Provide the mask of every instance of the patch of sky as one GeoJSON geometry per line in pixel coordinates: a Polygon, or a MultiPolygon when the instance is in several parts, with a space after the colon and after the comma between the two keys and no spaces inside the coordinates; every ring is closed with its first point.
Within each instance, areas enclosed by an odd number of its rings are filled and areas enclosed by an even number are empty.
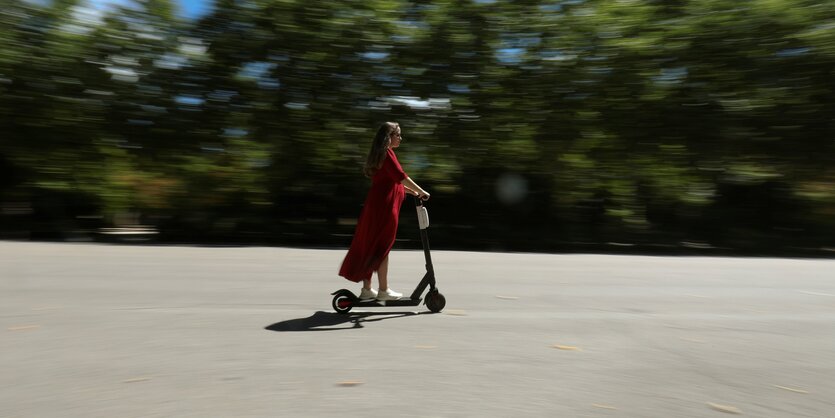
{"type": "Polygon", "coordinates": [[[165,53],[165,54],[156,60],[155,59],[154,65],[158,68],[172,70],[179,70],[187,64],[188,60],[187,58],[181,55],[172,53],[165,53]]]}
{"type": "Polygon", "coordinates": [[[276,68],[278,65],[274,63],[259,61],[244,64],[238,74],[242,78],[249,80],[254,80],[260,88],[271,90],[279,89],[281,85],[280,81],[274,78],[270,77],[272,70],[276,68]]]}
{"type": "MultiPolygon", "coordinates": [[[[212,10],[214,3],[212,0],[177,0],[173,2],[180,16],[187,19],[197,19],[207,14],[212,10]]],[[[133,0],[87,0],[87,4],[95,8],[107,11],[119,7],[126,7],[136,9],[138,2],[133,0]]],[[[33,3],[48,4],[50,0],[27,0],[33,3]]]]}
{"type": "Polygon", "coordinates": [[[365,52],[359,54],[361,57],[367,60],[376,61],[380,61],[384,60],[390,56],[390,54],[386,52],[365,52]]]}
{"type": "Polygon", "coordinates": [[[207,51],[207,47],[203,43],[202,39],[187,37],[181,37],[180,40],[179,52],[184,55],[191,56],[200,56],[204,55],[207,51]]]}
{"type": "Polygon", "coordinates": [[[294,110],[308,110],[309,104],[310,103],[294,102],[289,102],[284,105],[287,108],[294,110]]]}
{"type": "MultiPolygon", "coordinates": [[[[180,8],[180,15],[188,19],[195,19],[207,15],[214,7],[214,0],[179,0],[180,8]]],[[[251,3],[255,6],[254,2],[238,2],[241,7],[248,8],[249,3],[251,3]]]]}
{"type": "Polygon", "coordinates": [[[432,98],[426,99],[422,99],[417,97],[407,96],[392,96],[386,98],[386,101],[393,104],[398,104],[407,106],[413,109],[423,110],[434,109],[450,109],[450,100],[446,98],[442,99],[436,99],[432,98]]]}
{"type": "Polygon", "coordinates": [[[247,135],[248,131],[244,129],[240,128],[226,128],[223,135],[229,137],[242,137],[247,135]]]}
{"type": "Polygon", "coordinates": [[[102,11],[95,8],[81,5],[75,5],[71,10],[72,22],[65,23],[61,28],[63,31],[74,34],[82,35],[86,35],[93,31],[96,26],[102,24],[104,15],[102,11]]]}
{"type": "Polygon", "coordinates": [[[371,100],[369,101],[364,101],[358,104],[357,107],[364,110],[383,111],[387,111],[391,110],[391,106],[386,102],[379,100],[371,100]]]}
{"type": "Polygon", "coordinates": [[[546,61],[568,61],[576,59],[578,55],[572,54],[567,54],[557,50],[547,50],[542,52],[542,59],[546,61]]]}
{"type": "Polygon", "coordinates": [[[563,4],[545,4],[539,6],[539,10],[542,12],[548,13],[561,12],[563,8],[563,4]]]}
{"type": "MultiPolygon", "coordinates": [[[[137,9],[137,5],[135,1],[129,0],[88,0],[84,2],[85,5],[95,9],[106,13],[114,11],[116,8],[123,7],[135,10],[137,9]]],[[[47,0],[44,3],[51,3],[51,1],[47,0]]]]}
{"type": "Polygon", "coordinates": [[[496,56],[499,62],[507,64],[516,64],[520,62],[523,55],[524,55],[528,48],[539,45],[541,42],[541,38],[535,34],[520,33],[505,37],[501,42],[501,46],[496,52],[496,56]]]}
{"type": "Polygon", "coordinates": [[[688,75],[688,71],[686,67],[676,67],[674,68],[665,68],[661,69],[660,74],[652,79],[658,84],[674,84],[679,83],[685,79],[688,75]]]}
{"type": "Polygon", "coordinates": [[[447,87],[449,91],[454,93],[465,94],[470,93],[470,90],[468,86],[463,84],[458,84],[454,83],[452,84],[448,84],[447,87]]]}
{"type": "Polygon", "coordinates": [[[812,48],[802,47],[797,48],[790,48],[781,50],[775,53],[775,56],[782,58],[788,58],[802,56],[811,52],[812,48]]]}
{"type": "Polygon", "coordinates": [[[114,66],[109,66],[105,68],[105,71],[111,74],[112,79],[119,81],[128,82],[137,82],[139,79],[138,73],[134,69],[126,67],[114,66]]]}
{"type": "Polygon", "coordinates": [[[202,98],[194,96],[181,95],[174,98],[175,102],[182,105],[194,106],[198,106],[203,104],[205,100],[202,98]]]}
{"type": "Polygon", "coordinates": [[[508,64],[512,64],[519,63],[523,54],[525,53],[525,48],[504,48],[496,51],[496,56],[499,62],[508,64]]]}
{"type": "Polygon", "coordinates": [[[259,79],[268,75],[271,70],[278,66],[274,63],[265,62],[261,61],[255,61],[244,64],[238,74],[240,77],[248,79],[259,79]]]}
{"type": "Polygon", "coordinates": [[[402,28],[407,29],[416,29],[414,30],[428,29],[431,27],[429,23],[421,20],[411,19],[403,19],[398,21],[397,25],[402,28]]]}

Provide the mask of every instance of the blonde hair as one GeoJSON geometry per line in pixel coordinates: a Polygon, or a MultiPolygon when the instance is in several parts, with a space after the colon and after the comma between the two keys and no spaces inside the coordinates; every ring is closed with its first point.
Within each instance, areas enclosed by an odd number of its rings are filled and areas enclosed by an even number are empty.
{"type": "Polygon", "coordinates": [[[371,177],[380,169],[386,157],[386,152],[391,142],[391,135],[399,129],[399,124],[395,122],[384,122],[379,128],[372,143],[371,148],[367,157],[363,171],[366,176],[371,177]]]}

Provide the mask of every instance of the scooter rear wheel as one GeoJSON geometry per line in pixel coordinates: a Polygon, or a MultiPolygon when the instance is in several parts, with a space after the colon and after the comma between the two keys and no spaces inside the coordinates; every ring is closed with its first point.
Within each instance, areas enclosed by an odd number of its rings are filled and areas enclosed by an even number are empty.
{"type": "Polygon", "coordinates": [[[429,292],[426,297],[426,305],[429,310],[434,313],[440,312],[445,306],[446,302],[445,297],[441,293],[436,290],[429,292]]]}
{"type": "Polygon", "coordinates": [[[352,309],[353,305],[353,301],[351,297],[343,293],[339,293],[332,299],[332,306],[335,311],[340,314],[347,314],[352,309]]]}

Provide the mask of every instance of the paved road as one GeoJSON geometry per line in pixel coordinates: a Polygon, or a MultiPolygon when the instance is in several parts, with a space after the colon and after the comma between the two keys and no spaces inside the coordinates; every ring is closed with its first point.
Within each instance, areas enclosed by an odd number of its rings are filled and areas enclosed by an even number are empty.
{"type": "MultiPolygon", "coordinates": [[[[720,417],[736,413],[754,417],[833,417],[835,406],[835,260],[669,257],[433,252],[440,288],[449,303],[442,314],[427,314],[425,309],[367,310],[341,316],[330,312],[330,292],[348,284],[335,275],[345,251],[274,248],[218,248],[0,242],[0,417],[304,417],[720,417]]],[[[422,252],[392,252],[391,279],[395,288],[407,293],[423,274],[422,252]]]]}

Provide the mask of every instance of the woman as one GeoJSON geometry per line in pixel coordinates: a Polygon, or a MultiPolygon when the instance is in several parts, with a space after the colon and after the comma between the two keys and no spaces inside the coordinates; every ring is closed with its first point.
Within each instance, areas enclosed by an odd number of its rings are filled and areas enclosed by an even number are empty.
{"type": "Polygon", "coordinates": [[[355,282],[364,282],[360,296],[361,300],[377,299],[382,301],[399,299],[402,295],[388,287],[387,275],[388,271],[388,256],[395,240],[400,210],[406,191],[426,201],[431,196],[413,181],[402,169],[393,150],[399,146],[402,140],[400,127],[397,123],[387,122],[380,126],[374,139],[364,167],[365,175],[372,178],[372,184],[365,201],[350,248],[341,266],[339,275],[355,282]],[[376,291],[371,288],[371,275],[376,271],[380,291],[376,291]]]}

